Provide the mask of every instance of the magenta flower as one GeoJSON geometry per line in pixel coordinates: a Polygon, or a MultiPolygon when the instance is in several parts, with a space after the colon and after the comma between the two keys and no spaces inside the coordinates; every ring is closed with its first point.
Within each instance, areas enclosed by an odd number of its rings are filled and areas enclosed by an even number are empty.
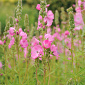
{"type": "Polygon", "coordinates": [[[41,58],[44,53],[43,54],[43,49],[40,45],[36,45],[36,46],[31,47],[31,57],[34,59],[39,58],[37,57],[41,58]]]}
{"type": "Polygon", "coordinates": [[[36,8],[37,10],[41,10],[40,5],[41,4],[37,4],[36,8]]]}
{"type": "Polygon", "coordinates": [[[0,70],[2,67],[2,63],[0,61],[0,70]]]}
{"type": "Polygon", "coordinates": [[[0,45],[3,45],[4,44],[0,39],[0,45]]]}
{"type": "Polygon", "coordinates": [[[55,57],[56,56],[57,61],[58,60],[59,56],[60,58],[57,47],[55,45],[51,45],[50,49],[53,53],[55,57]]]}
{"type": "Polygon", "coordinates": [[[45,49],[46,49],[50,48],[51,44],[52,43],[48,40],[44,40],[42,44],[45,49]]]}
{"type": "Polygon", "coordinates": [[[15,39],[13,36],[12,39],[11,39],[9,44],[8,46],[10,49],[13,44],[14,46],[15,39]]]}
{"type": "Polygon", "coordinates": [[[23,39],[27,39],[27,34],[26,33],[22,31],[21,33],[20,31],[20,37],[21,35],[23,39]]]}
{"type": "Polygon", "coordinates": [[[27,40],[22,38],[20,41],[20,44],[22,48],[24,48],[28,47],[28,43],[27,40]]]}
{"type": "Polygon", "coordinates": [[[44,37],[50,41],[52,43],[54,40],[54,36],[53,36],[49,34],[45,34],[45,36],[44,37]]]}
{"type": "Polygon", "coordinates": [[[21,27],[20,29],[19,27],[19,35],[22,31],[23,32],[21,27]]]}
{"type": "Polygon", "coordinates": [[[78,0],[78,4],[80,7],[82,3],[81,0],[78,0]]]}
{"type": "Polygon", "coordinates": [[[15,28],[11,27],[10,28],[8,32],[10,33],[8,34],[12,36],[16,34],[14,32],[15,28]]]}
{"type": "Polygon", "coordinates": [[[38,45],[40,41],[34,37],[33,37],[31,42],[32,44],[32,46],[38,45]]]}
{"type": "Polygon", "coordinates": [[[67,31],[69,30],[65,31],[65,35],[69,35],[69,31],[67,31]]]}

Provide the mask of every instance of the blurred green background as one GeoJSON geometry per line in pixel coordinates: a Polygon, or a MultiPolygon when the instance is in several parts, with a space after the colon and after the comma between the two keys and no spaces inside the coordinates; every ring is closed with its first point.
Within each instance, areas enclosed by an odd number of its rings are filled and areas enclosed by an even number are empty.
{"type": "MultiPolygon", "coordinates": [[[[36,10],[36,5],[40,3],[40,0],[22,0],[23,2],[22,6],[23,5],[22,13],[22,17],[21,24],[23,29],[24,27],[24,19],[26,12],[29,16],[29,24],[31,27],[31,24],[35,24],[36,21],[37,23],[38,17],[38,10],[36,10]]],[[[9,16],[14,16],[14,11],[17,6],[17,4],[18,0],[0,0],[0,21],[2,25],[1,24],[2,30],[3,33],[6,23],[6,21],[9,20],[9,16]]],[[[53,11],[54,14],[56,9],[57,10],[58,10],[60,14],[61,10],[61,7],[64,7],[66,12],[66,9],[73,5],[74,3],[75,5],[75,0],[47,0],[47,4],[50,4],[50,6],[51,7],[47,8],[53,11]]]]}

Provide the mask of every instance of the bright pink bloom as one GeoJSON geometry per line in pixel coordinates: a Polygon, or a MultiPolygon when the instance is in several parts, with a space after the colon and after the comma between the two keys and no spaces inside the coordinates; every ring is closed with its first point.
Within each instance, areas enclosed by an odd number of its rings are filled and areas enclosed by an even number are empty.
{"type": "Polygon", "coordinates": [[[50,50],[53,52],[57,50],[57,47],[55,45],[51,45],[50,50]]]}
{"type": "Polygon", "coordinates": [[[40,41],[34,37],[33,37],[31,42],[32,44],[32,46],[38,45],[40,41]]]}
{"type": "Polygon", "coordinates": [[[83,20],[82,15],[81,13],[76,13],[75,17],[74,15],[74,20],[76,24],[76,25],[83,24],[83,20]]]}
{"type": "Polygon", "coordinates": [[[45,34],[45,36],[44,37],[50,41],[52,43],[54,40],[54,36],[53,36],[49,34],[45,34]]]}
{"type": "Polygon", "coordinates": [[[53,53],[55,57],[56,55],[56,59],[58,59],[60,57],[59,54],[57,47],[55,45],[51,45],[50,49],[53,53]]]}
{"type": "Polygon", "coordinates": [[[36,8],[37,10],[41,10],[40,5],[41,4],[37,4],[36,8]]]}
{"type": "Polygon", "coordinates": [[[50,9],[47,13],[47,18],[52,19],[54,19],[54,15],[50,9]]]}
{"type": "Polygon", "coordinates": [[[3,45],[4,44],[0,39],[0,45],[3,45]]]}
{"type": "Polygon", "coordinates": [[[15,28],[11,27],[10,28],[8,32],[10,33],[8,34],[12,36],[16,34],[14,32],[15,28]]]}
{"type": "Polygon", "coordinates": [[[41,40],[43,36],[41,35],[39,37],[41,40]]]}
{"type": "Polygon", "coordinates": [[[13,36],[12,39],[11,39],[9,44],[8,46],[10,49],[13,44],[14,46],[15,39],[13,36]]]}
{"type": "Polygon", "coordinates": [[[67,31],[69,30],[65,31],[65,35],[69,35],[69,31],[67,31]]]}
{"type": "Polygon", "coordinates": [[[51,5],[49,4],[47,5],[45,6],[48,7],[51,5]]]}
{"type": "Polygon", "coordinates": [[[20,41],[20,44],[22,48],[24,48],[28,47],[28,43],[26,39],[22,38],[20,41]]]}
{"type": "Polygon", "coordinates": [[[47,34],[51,34],[51,28],[48,28],[47,30],[47,34]]]}
{"type": "Polygon", "coordinates": [[[31,57],[34,59],[39,58],[37,57],[41,58],[44,53],[43,54],[43,49],[40,45],[36,45],[36,46],[31,47],[31,57]]]}
{"type": "Polygon", "coordinates": [[[56,31],[61,32],[61,29],[59,28],[56,29],[58,30],[56,31]]]}
{"type": "Polygon", "coordinates": [[[22,28],[19,28],[19,35],[22,31],[23,32],[22,28]]]}
{"type": "Polygon", "coordinates": [[[2,63],[0,61],[0,70],[2,67],[2,63]]]}
{"type": "Polygon", "coordinates": [[[47,23],[47,26],[51,26],[54,18],[54,15],[50,9],[47,13],[47,15],[44,19],[44,22],[47,23]]]}
{"type": "Polygon", "coordinates": [[[52,43],[48,40],[44,40],[42,45],[44,45],[42,46],[46,49],[50,48],[51,44],[52,43]]]}
{"type": "Polygon", "coordinates": [[[78,4],[80,7],[82,3],[81,0],[78,0],[78,4]]]}
{"type": "Polygon", "coordinates": [[[27,39],[27,34],[26,33],[22,31],[21,33],[20,31],[20,37],[21,35],[23,39],[27,39]]]}

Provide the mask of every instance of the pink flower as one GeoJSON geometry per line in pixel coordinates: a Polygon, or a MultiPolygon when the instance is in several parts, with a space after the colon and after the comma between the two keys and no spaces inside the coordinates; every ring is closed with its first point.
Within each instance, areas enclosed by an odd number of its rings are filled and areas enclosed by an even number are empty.
{"type": "Polygon", "coordinates": [[[74,15],[74,20],[76,24],[76,25],[83,24],[83,20],[82,15],[81,13],[76,13],[75,17],[74,15]]]}
{"type": "Polygon", "coordinates": [[[22,31],[23,32],[21,27],[20,29],[19,27],[19,35],[22,31]]]}
{"type": "Polygon", "coordinates": [[[54,36],[53,36],[49,34],[45,34],[45,36],[44,37],[50,41],[52,43],[54,40],[54,36]]]}
{"type": "Polygon", "coordinates": [[[0,61],[0,70],[2,67],[2,63],[0,61]]]}
{"type": "Polygon", "coordinates": [[[13,36],[12,39],[11,39],[9,44],[8,46],[10,49],[13,44],[14,46],[15,39],[13,36]]]}
{"type": "Polygon", "coordinates": [[[61,32],[61,29],[59,28],[56,29],[58,30],[56,31],[61,32]]]}
{"type": "Polygon", "coordinates": [[[51,45],[50,49],[53,53],[55,57],[56,56],[57,61],[58,59],[60,56],[59,57],[59,52],[57,51],[57,47],[55,45],[51,45]]]}
{"type": "Polygon", "coordinates": [[[50,48],[51,44],[52,43],[48,40],[44,40],[42,45],[44,45],[42,46],[46,49],[50,48]]]}
{"type": "Polygon", "coordinates": [[[11,39],[12,35],[11,37],[9,34],[5,36],[7,36],[9,38],[7,39],[11,39]]]}
{"type": "Polygon", "coordinates": [[[37,4],[36,8],[37,10],[41,10],[40,5],[41,4],[37,4]]]}
{"type": "Polygon", "coordinates": [[[47,23],[47,26],[51,26],[54,18],[54,15],[50,9],[47,13],[47,15],[44,19],[44,22],[47,23]]]}
{"type": "Polygon", "coordinates": [[[26,39],[22,38],[20,41],[20,44],[22,48],[24,48],[28,47],[28,43],[26,39]]]}
{"type": "Polygon", "coordinates": [[[70,56],[69,58],[68,56],[68,60],[71,60],[70,56]]]}
{"type": "Polygon", "coordinates": [[[26,59],[27,56],[27,52],[28,54],[27,48],[24,48],[24,56],[26,59]]]}
{"type": "Polygon", "coordinates": [[[69,31],[67,31],[69,30],[65,31],[65,35],[69,35],[69,31]]]}
{"type": "Polygon", "coordinates": [[[78,0],[78,4],[80,7],[82,3],[81,0],[78,0]]]}
{"type": "Polygon", "coordinates": [[[43,16],[39,15],[38,20],[38,25],[37,30],[43,27],[43,26],[40,21],[41,19],[42,21],[42,17],[43,16]]]}
{"type": "Polygon", "coordinates": [[[3,45],[4,44],[0,39],[0,45],[3,45]]]}
{"type": "Polygon", "coordinates": [[[34,37],[33,37],[31,42],[32,44],[33,45],[31,46],[38,45],[40,41],[34,37]]]}
{"type": "Polygon", "coordinates": [[[53,52],[57,50],[57,47],[55,45],[51,45],[50,50],[53,52]]]}
{"type": "Polygon", "coordinates": [[[47,34],[51,34],[51,28],[48,28],[47,30],[47,34]]]}
{"type": "Polygon", "coordinates": [[[76,26],[74,30],[76,31],[77,30],[83,29],[83,26],[81,25],[77,26],[76,26]]]}
{"type": "Polygon", "coordinates": [[[20,31],[20,37],[21,35],[23,39],[27,39],[27,34],[26,33],[22,31],[21,33],[20,31]]]}
{"type": "Polygon", "coordinates": [[[16,34],[14,32],[15,28],[11,27],[10,28],[8,32],[10,33],[8,34],[12,36],[16,34]]]}
{"type": "Polygon", "coordinates": [[[11,66],[12,65],[8,64],[8,67],[11,68],[11,66]]]}
{"type": "Polygon", "coordinates": [[[49,4],[47,5],[45,6],[48,7],[51,5],[49,4]]]}
{"type": "Polygon", "coordinates": [[[43,36],[41,35],[39,37],[41,40],[43,36]]]}
{"type": "Polygon", "coordinates": [[[31,47],[31,57],[34,59],[39,58],[37,57],[41,58],[44,53],[43,54],[43,49],[40,45],[36,45],[36,46],[31,47]]]}

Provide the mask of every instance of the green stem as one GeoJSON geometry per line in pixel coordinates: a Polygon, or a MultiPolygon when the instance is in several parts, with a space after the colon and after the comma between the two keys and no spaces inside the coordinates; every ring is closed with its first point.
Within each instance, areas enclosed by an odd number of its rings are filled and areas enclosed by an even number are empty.
{"type": "Polygon", "coordinates": [[[7,82],[7,70],[6,65],[7,67],[7,61],[6,63],[7,59],[6,54],[6,49],[4,45],[4,50],[5,62],[5,84],[8,85],[7,82]]]}

